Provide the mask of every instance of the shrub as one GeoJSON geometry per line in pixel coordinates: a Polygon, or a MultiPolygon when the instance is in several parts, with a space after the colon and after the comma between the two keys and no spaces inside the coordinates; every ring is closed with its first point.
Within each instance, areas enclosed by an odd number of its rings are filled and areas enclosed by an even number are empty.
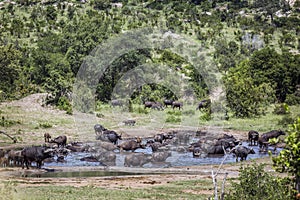
{"type": "Polygon", "coordinates": [[[149,112],[149,110],[148,109],[144,109],[144,107],[139,106],[133,110],[135,111],[133,112],[136,112],[140,114],[148,114],[149,112]]]}
{"type": "Polygon", "coordinates": [[[176,123],[181,122],[181,117],[176,116],[172,115],[168,115],[166,119],[166,122],[169,123],[176,123]]]}
{"type": "Polygon", "coordinates": [[[296,94],[288,94],[286,97],[286,98],[285,102],[290,105],[295,105],[300,104],[300,97],[295,95],[296,94]]]}
{"type": "Polygon", "coordinates": [[[40,122],[39,125],[40,128],[51,128],[52,126],[53,125],[48,122],[40,122]]]}
{"type": "Polygon", "coordinates": [[[285,127],[288,127],[289,124],[293,124],[294,120],[294,118],[293,117],[289,115],[284,115],[282,119],[278,121],[278,125],[285,127]]]}
{"type": "Polygon", "coordinates": [[[279,115],[291,113],[290,112],[289,106],[285,103],[283,103],[281,104],[276,105],[274,111],[273,110],[274,114],[275,114],[279,115]]]}
{"type": "Polygon", "coordinates": [[[167,111],[168,116],[169,115],[180,116],[182,115],[181,111],[176,110],[178,111],[174,110],[171,110],[167,111]]]}
{"type": "Polygon", "coordinates": [[[200,120],[204,121],[208,121],[212,119],[211,111],[210,108],[209,109],[205,109],[202,115],[200,115],[200,120]]]}
{"type": "Polygon", "coordinates": [[[11,120],[6,118],[3,116],[2,116],[0,120],[0,126],[4,127],[8,127],[12,126],[16,124],[20,124],[20,121],[11,120]]]}
{"type": "Polygon", "coordinates": [[[181,120],[182,112],[178,110],[169,110],[168,112],[167,110],[167,115],[166,122],[169,123],[176,123],[181,122],[181,120]]]}
{"type": "Polygon", "coordinates": [[[67,97],[63,96],[59,98],[57,106],[60,110],[62,110],[66,111],[67,114],[72,114],[72,106],[67,97]]]}
{"type": "Polygon", "coordinates": [[[228,200],[265,200],[269,199],[284,200],[289,200],[294,198],[296,193],[293,187],[293,182],[288,178],[280,178],[272,175],[264,171],[264,165],[262,164],[258,165],[254,164],[246,167],[242,166],[240,169],[240,173],[238,178],[238,182],[232,182],[232,187],[226,195],[225,193],[225,199],[228,200]]]}
{"type": "Polygon", "coordinates": [[[100,118],[104,118],[104,115],[101,113],[96,113],[96,117],[100,118]]]}

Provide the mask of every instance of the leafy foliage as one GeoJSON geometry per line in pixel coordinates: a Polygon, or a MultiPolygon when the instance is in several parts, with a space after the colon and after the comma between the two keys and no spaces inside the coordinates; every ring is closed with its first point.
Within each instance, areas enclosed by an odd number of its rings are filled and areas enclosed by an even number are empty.
{"type": "Polygon", "coordinates": [[[224,78],[224,82],[226,87],[226,94],[228,105],[233,111],[236,117],[250,117],[263,114],[266,105],[273,100],[273,90],[269,83],[263,83],[257,86],[251,76],[249,68],[250,68],[248,60],[241,63],[235,68],[230,69],[228,75],[224,78]]]}
{"type": "Polygon", "coordinates": [[[300,193],[300,117],[298,117],[295,122],[290,128],[288,132],[288,136],[285,139],[286,146],[284,150],[282,150],[278,156],[272,158],[274,167],[275,167],[276,171],[283,172],[288,172],[295,176],[296,188],[300,193]]]}
{"type": "Polygon", "coordinates": [[[174,110],[171,110],[167,111],[167,116],[165,121],[168,123],[176,123],[181,122],[182,113],[183,112],[174,110]]]}
{"type": "MultiPolygon", "coordinates": [[[[274,90],[277,99],[280,103],[287,101],[290,105],[299,103],[299,98],[296,94],[296,87],[299,83],[299,55],[290,53],[299,51],[299,41],[297,37],[299,30],[299,13],[296,6],[291,7],[281,0],[255,1],[234,0],[229,2],[219,1],[136,1],[132,0],[124,1],[93,0],[89,1],[31,1],[16,1],[16,6],[9,2],[1,4],[0,17],[1,22],[0,41],[0,101],[15,98],[17,99],[34,92],[46,92],[51,93],[53,98],[48,100],[48,103],[58,105],[65,110],[71,111],[61,99],[67,98],[72,91],[72,84],[85,57],[89,55],[96,46],[115,35],[133,29],[145,27],[153,27],[187,35],[202,44],[202,52],[210,51],[207,55],[212,57],[214,62],[224,74],[229,73],[227,79],[229,106],[234,112],[236,116],[246,117],[262,113],[261,106],[266,103],[265,98],[256,97],[257,93],[263,91],[263,95],[272,93],[270,85],[274,90]],[[247,74],[249,78],[244,77],[240,80],[233,78],[233,71],[229,72],[233,67],[236,71],[249,58],[247,74]],[[242,95],[240,102],[236,102],[235,97],[242,95]],[[276,16],[277,11],[282,12],[283,16],[276,16]],[[250,87],[250,94],[243,95],[250,87]],[[267,47],[258,51],[254,51],[263,46],[267,47]],[[245,84],[244,90],[241,84],[245,84]],[[262,44],[257,46],[258,41],[262,44]]],[[[145,63],[152,63],[165,65],[188,77],[190,85],[196,97],[200,99],[206,97],[209,92],[203,78],[207,74],[201,74],[189,63],[183,58],[166,49],[145,49],[141,48],[137,51],[128,53],[113,61],[110,67],[100,79],[94,94],[94,90],[87,92],[89,97],[96,96],[96,100],[107,102],[111,99],[111,94],[119,78],[135,67],[145,63]]],[[[158,85],[150,85],[151,93],[148,86],[142,87],[133,95],[132,100],[136,102],[146,99],[175,98],[173,93],[166,88],[158,85]]],[[[78,105],[86,111],[91,111],[84,105],[78,105]]]]}
{"type": "MultiPolygon", "coordinates": [[[[8,98],[12,97],[13,93],[16,92],[17,86],[17,80],[19,79],[21,71],[20,61],[21,57],[21,52],[18,50],[12,45],[8,45],[4,46],[0,46],[0,75],[1,79],[0,84],[0,92],[7,95],[8,98]]],[[[0,102],[1,100],[1,95],[0,97],[0,102]]]]}
{"type": "Polygon", "coordinates": [[[295,56],[288,52],[284,52],[281,54],[277,53],[274,49],[265,48],[258,51],[254,52],[249,61],[249,67],[250,75],[254,80],[254,84],[258,85],[262,83],[269,83],[274,86],[276,96],[279,102],[284,102],[287,94],[295,92],[297,83],[299,83],[300,73],[298,69],[299,68],[300,60],[298,55],[295,56]]]}
{"type": "Polygon", "coordinates": [[[276,177],[264,171],[264,165],[260,164],[260,165],[254,164],[250,166],[242,166],[240,169],[240,173],[238,178],[238,182],[232,182],[232,187],[228,193],[226,194],[224,199],[229,200],[249,200],[247,199],[256,200],[269,200],[273,199],[280,200],[287,200],[295,198],[295,192],[293,189],[293,184],[289,178],[282,178],[276,177]]]}
{"type": "Polygon", "coordinates": [[[290,113],[290,109],[288,105],[285,103],[281,103],[283,104],[279,104],[275,106],[274,113],[277,114],[288,114],[290,113]]]}
{"type": "Polygon", "coordinates": [[[16,124],[20,124],[20,121],[17,121],[9,119],[3,116],[1,116],[0,122],[0,126],[4,127],[8,127],[12,126],[16,124]]]}

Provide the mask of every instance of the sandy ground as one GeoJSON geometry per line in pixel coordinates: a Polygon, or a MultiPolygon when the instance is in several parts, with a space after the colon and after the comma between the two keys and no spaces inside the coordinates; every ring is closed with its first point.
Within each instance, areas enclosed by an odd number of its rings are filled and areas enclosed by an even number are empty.
{"type": "MultiPolygon", "coordinates": [[[[219,166],[203,165],[197,166],[157,169],[130,168],[106,167],[96,167],[54,168],[58,171],[89,171],[93,170],[120,171],[151,173],[151,175],[136,175],[130,176],[108,177],[54,178],[28,178],[25,174],[32,173],[38,174],[46,172],[44,170],[13,168],[0,168],[0,179],[4,180],[13,179],[18,181],[21,186],[28,186],[33,185],[35,186],[48,184],[57,185],[85,186],[90,185],[109,188],[115,188],[126,187],[137,188],[146,187],[150,185],[163,185],[173,181],[184,180],[207,179],[211,179],[211,173],[218,171],[219,166]]],[[[58,118],[58,121],[67,121],[66,125],[60,123],[46,130],[49,132],[62,132],[70,138],[69,141],[87,141],[94,140],[95,135],[83,135],[86,133],[74,134],[77,130],[72,123],[72,116],[65,114],[65,112],[49,107],[45,107],[41,106],[46,94],[34,94],[18,101],[7,102],[0,104],[0,110],[7,112],[10,108],[13,112],[8,116],[13,119],[20,120],[21,124],[3,130],[15,137],[21,136],[16,133],[18,129],[22,129],[22,140],[15,144],[11,143],[6,138],[5,145],[1,140],[3,136],[0,139],[0,144],[3,148],[20,147],[43,142],[43,135],[46,129],[34,128],[36,122],[40,120],[46,121],[49,119],[58,118]]],[[[241,164],[227,164],[220,168],[219,173],[221,180],[226,172],[229,178],[236,177],[241,164]]],[[[241,139],[246,139],[246,132],[230,131],[229,133],[241,139]]],[[[148,136],[154,134],[153,130],[138,131],[139,136],[148,136]]],[[[272,164],[269,158],[255,160],[256,162],[272,164]]],[[[268,170],[272,170],[271,166],[267,165],[268,170]]],[[[207,191],[203,191],[205,194],[207,191]]]]}

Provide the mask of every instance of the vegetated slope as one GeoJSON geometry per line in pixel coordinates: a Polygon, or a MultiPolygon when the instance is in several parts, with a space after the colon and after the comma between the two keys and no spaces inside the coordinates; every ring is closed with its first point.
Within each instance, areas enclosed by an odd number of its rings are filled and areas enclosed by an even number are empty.
{"type": "MultiPolygon", "coordinates": [[[[278,101],[283,102],[287,99],[291,102],[295,102],[293,95],[299,82],[297,68],[299,61],[299,56],[293,54],[299,52],[299,41],[297,37],[299,30],[299,18],[298,1],[291,6],[284,2],[262,1],[147,1],[140,2],[130,1],[96,1],[83,2],[73,1],[20,1],[12,2],[8,1],[1,4],[1,36],[0,55],[1,59],[0,70],[3,75],[0,87],[0,100],[20,98],[30,93],[43,92],[48,92],[53,94],[47,103],[56,105],[72,114],[68,97],[72,90],[73,82],[82,63],[95,47],[113,36],[136,28],[151,27],[187,35],[202,44],[204,51],[208,49],[213,50],[209,55],[214,63],[224,75],[232,69],[243,70],[238,68],[240,64],[252,56],[254,52],[258,55],[281,58],[277,62],[283,76],[277,76],[272,80],[265,74],[271,72],[264,69],[264,64],[257,66],[260,70],[255,69],[256,62],[249,68],[257,70],[257,74],[263,74],[252,84],[260,88],[261,84],[270,85],[274,90],[278,101]],[[271,51],[256,51],[263,48],[271,48],[271,51]],[[283,85],[273,84],[279,79],[283,85]]],[[[172,69],[177,70],[189,77],[194,92],[199,99],[206,97],[209,92],[207,86],[202,78],[203,74],[197,74],[189,62],[183,58],[166,50],[148,49],[143,49],[134,52],[130,52],[113,61],[109,68],[100,79],[96,91],[96,99],[105,102],[111,100],[111,94],[120,77],[133,68],[144,63],[150,63],[166,65],[172,69]]],[[[141,96],[147,96],[148,100],[154,100],[175,97],[170,91],[158,85],[153,84],[137,89],[141,92],[136,94],[131,98],[136,101],[141,101],[141,96]],[[148,97],[148,90],[152,91],[155,95],[148,97]]],[[[274,64],[271,75],[278,74],[274,64]]],[[[274,63],[271,58],[267,63],[274,63]]],[[[238,82],[239,86],[245,82],[238,82]]]]}

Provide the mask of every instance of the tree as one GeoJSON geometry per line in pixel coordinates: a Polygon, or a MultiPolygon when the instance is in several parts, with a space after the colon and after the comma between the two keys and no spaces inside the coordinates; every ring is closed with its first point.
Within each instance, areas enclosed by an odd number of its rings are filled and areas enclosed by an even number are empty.
{"type": "Polygon", "coordinates": [[[92,3],[91,4],[94,8],[95,9],[103,10],[111,8],[111,5],[109,0],[94,0],[90,2],[92,3]]]}
{"type": "Polygon", "coordinates": [[[250,76],[254,79],[254,84],[259,85],[263,83],[268,83],[274,87],[276,93],[276,97],[279,102],[284,102],[286,98],[286,95],[295,92],[297,83],[299,85],[299,77],[300,77],[298,68],[299,66],[299,55],[293,55],[285,50],[282,54],[277,53],[274,49],[268,48],[262,49],[254,52],[249,61],[249,66],[250,76]]]}
{"type": "Polygon", "coordinates": [[[289,10],[289,7],[285,0],[265,0],[263,1],[259,0],[255,0],[254,5],[254,7],[259,8],[261,12],[263,12],[265,15],[270,16],[271,20],[271,23],[275,22],[274,21],[274,16],[278,10],[283,9],[286,11],[289,10]]]}
{"type": "Polygon", "coordinates": [[[15,91],[16,87],[16,81],[18,80],[21,68],[19,63],[21,58],[21,52],[13,47],[12,45],[8,45],[4,46],[0,46],[0,91],[1,91],[8,97],[12,96],[15,91]]]}
{"type": "Polygon", "coordinates": [[[272,101],[274,92],[270,84],[266,83],[256,84],[250,73],[249,68],[250,68],[248,59],[242,62],[235,68],[230,68],[228,74],[224,77],[224,81],[226,89],[226,96],[228,105],[233,112],[236,117],[250,117],[257,116],[263,114],[267,104],[272,101]]]}
{"type": "Polygon", "coordinates": [[[230,68],[235,66],[238,59],[239,48],[238,45],[235,41],[231,41],[228,43],[227,44],[226,40],[217,40],[215,46],[215,51],[214,56],[216,60],[220,65],[219,69],[226,72],[230,68]]]}
{"type": "Polygon", "coordinates": [[[285,139],[286,146],[284,150],[282,150],[278,156],[272,158],[273,162],[273,166],[274,166],[276,171],[281,172],[287,172],[291,174],[295,177],[296,189],[300,194],[300,117],[298,117],[293,125],[291,125],[288,131],[288,135],[285,139]]]}

